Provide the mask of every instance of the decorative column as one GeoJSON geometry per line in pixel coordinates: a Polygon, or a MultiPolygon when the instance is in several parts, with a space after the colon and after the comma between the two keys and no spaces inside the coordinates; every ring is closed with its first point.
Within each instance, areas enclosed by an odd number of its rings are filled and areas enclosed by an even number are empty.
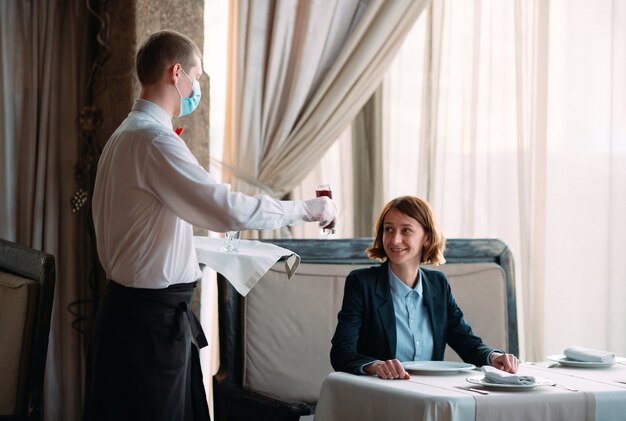
{"type": "MultiPolygon", "coordinates": [[[[135,70],[135,58],[138,48],[151,33],[164,29],[176,30],[190,37],[202,51],[204,42],[204,0],[174,0],[156,3],[151,0],[128,0],[108,3],[109,27],[108,47],[109,55],[103,66],[94,90],[95,94],[95,104],[102,112],[102,123],[95,133],[99,144],[102,148],[110,136],[127,115],[140,92],[140,87],[135,70]]],[[[201,85],[203,96],[201,104],[191,116],[179,120],[179,125],[185,129],[182,136],[202,166],[208,169],[209,157],[208,149],[209,145],[209,78],[203,78],[201,85]]]]}

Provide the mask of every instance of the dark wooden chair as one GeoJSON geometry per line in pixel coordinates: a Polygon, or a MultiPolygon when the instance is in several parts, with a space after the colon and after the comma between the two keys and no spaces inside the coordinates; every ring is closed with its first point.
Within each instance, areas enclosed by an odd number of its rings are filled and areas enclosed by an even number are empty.
{"type": "Polygon", "coordinates": [[[41,420],[43,416],[43,384],[55,282],[55,260],[52,255],[25,247],[6,240],[0,240],[0,420],[41,420]]]}
{"type": "MultiPolygon", "coordinates": [[[[371,242],[369,238],[328,240],[282,240],[270,242],[298,253],[302,259],[300,268],[294,278],[288,281],[281,271],[282,264],[277,264],[245,298],[241,297],[224,277],[218,275],[220,348],[220,368],[214,379],[215,414],[216,420],[297,420],[302,416],[313,414],[323,379],[332,371],[329,361],[330,342],[343,292],[343,281],[351,269],[378,264],[368,259],[364,251],[371,242]],[[290,366],[298,363],[297,357],[315,367],[281,370],[282,365],[290,366]],[[279,326],[282,320],[296,326],[295,330],[279,326]],[[335,271],[332,277],[326,273],[335,271]]],[[[497,239],[449,239],[445,255],[447,263],[438,268],[447,273],[455,295],[472,327],[489,344],[519,354],[513,259],[508,247],[497,239]],[[497,317],[481,317],[488,320],[479,320],[481,314],[487,311],[498,312],[497,317]],[[495,299],[486,296],[492,290],[498,291],[495,299]],[[481,332],[480,323],[487,323],[486,332],[481,332]],[[497,331],[491,342],[487,339],[493,330],[497,331]],[[481,291],[489,302],[485,304],[481,291]],[[483,310],[493,304],[493,310],[483,310]]],[[[445,359],[455,359],[455,353],[447,354],[445,359]]]]}

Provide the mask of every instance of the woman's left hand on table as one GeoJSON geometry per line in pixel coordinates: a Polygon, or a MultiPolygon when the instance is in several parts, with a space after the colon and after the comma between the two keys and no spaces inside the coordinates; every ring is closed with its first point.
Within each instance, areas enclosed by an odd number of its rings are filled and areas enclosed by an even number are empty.
{"type": "Polygon", "coordinates": [[[516,373],[518,369],[519,365],[519,360],[515,355],[511,354],[506,354],[498,353],[494,352],[491,357],[491,366],[503,371],[511,373],[516,373]]]}

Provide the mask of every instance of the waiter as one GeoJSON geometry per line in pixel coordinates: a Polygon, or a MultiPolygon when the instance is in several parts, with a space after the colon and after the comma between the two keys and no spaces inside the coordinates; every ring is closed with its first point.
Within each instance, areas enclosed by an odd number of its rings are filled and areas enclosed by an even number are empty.
{"type": "Polygon", "coordinates": [[[84,420],[209,420],[197,348],[207,345],[200,324],[189,308],[196,281],[201,277],[192,237],[194,225],[215,231],[251,229],[273,229],[301,221],[320,221],[321,226],[327,226],[337,215],[333,201],[325,197],[302,201],[278,201],[266,196],[253,197],[231,191],[227,185],[218,183],[200,165],[173,129],[171,118],[184,116],[193,112],[201,100],[199,79],[203,74],[200,49],[188,37],[173,31],[160,31],[150,36],[137,52],[136,69],[142,90],[130,113],[110,138],[99,161],[93,199],[93,215],[99,257],[109,280],[99,306],[89,351],[84,416],[84,420]]]}

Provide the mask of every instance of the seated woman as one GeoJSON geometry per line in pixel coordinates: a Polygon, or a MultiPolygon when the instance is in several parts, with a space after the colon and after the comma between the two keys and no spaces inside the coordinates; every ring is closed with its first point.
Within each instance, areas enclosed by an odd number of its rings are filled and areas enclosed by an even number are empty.
{"type": "Polygon", "coordinates": [[[516,356],[486,346],[471,330],[453,296],[447,279],[443,272],[419,267],[421,263],[439,264],[444,262],[445,238],[437,225],[432,209],[426,201],[414,196],[403,196],[393,200],[385,206],[376,223],[374,241],[367,250],[368,256],[384,261],[382,265],[351,271],[346,280],[342,307],[338,315],[338,323],[332,340],[331,363],[335,370],[358,374],[376,375],[382,379],[410,379],[400,361],[431,360],[443,360],[446,342],[466,362],[478,366],[489,365],[514,374],[519,366],[516,356]]]}

